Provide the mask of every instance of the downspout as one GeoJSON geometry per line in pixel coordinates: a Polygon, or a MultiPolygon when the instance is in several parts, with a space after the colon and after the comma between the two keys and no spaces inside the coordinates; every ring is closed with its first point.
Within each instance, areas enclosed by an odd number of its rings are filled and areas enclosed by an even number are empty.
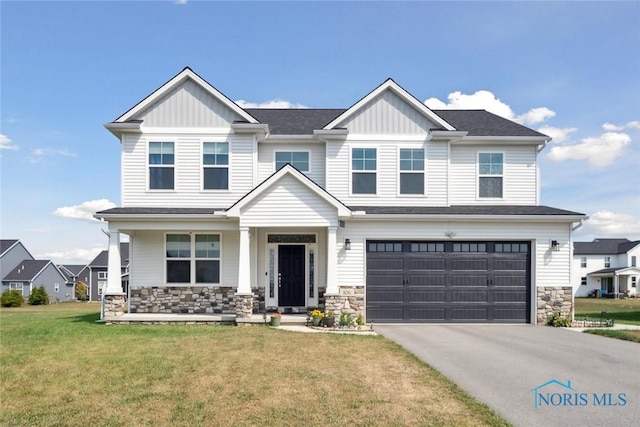
{"type": "Polygon", "coordinates": [[[583,226],[585,221],[589,219],[588,217],[585,218],[580,220],[577,225],[573,226],[572,228],[572,232],[575,231],[577,231],[579,229],[583,226]]]}

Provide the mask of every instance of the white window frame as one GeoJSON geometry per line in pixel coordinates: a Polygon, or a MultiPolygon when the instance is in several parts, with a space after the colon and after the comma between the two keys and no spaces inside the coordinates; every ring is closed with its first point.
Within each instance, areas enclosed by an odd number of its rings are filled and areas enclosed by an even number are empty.
{"type": "Polygon", "coordinates": [[[587,258],[586,256],[582,256],[580,259],[580,267],[583,268],[587,268],[587,258]]]}
{"type": "Polygon", "coordinates": [[[308,158],[307,162],[308,164],[308,169],[304,170],[298,169],[292,162],[291,165],[296,169],[305,174],[311,173],[311,152],[308,150],[304,150],[300,149],[296,150],[286,149],[280,150],[273,150],[273,171],[275,172],[279,170],[277,167],[276,161],[277,153],[306,153],[308,158]]]}
{"type": "Polygon", "coordinates": [[[609,256],[605,256],[604,259],[604,268],[611,268],[611,257],[609,256]]]}
{"type": "Polygon", "coordinates": [[[232,159],[231,150],[231,142],[226,139],[208,138],[200,141],[200,182],[201,191],[206,192],[231,192],[232,181],[231,176],[231,157],[232,159]],[[204,164],[204,149],[205,143],[227,143],[228,152],[227,154],[228,158],[227,165],[209,165],[204,164]],[[228,176],[227,189],[204,189],[204,168],[226,168],[228,176]]]}
{"type": "Polygon", "coordinates": [[[223,280],[223,232],[203,232],[193,233],[181,231],[173,231],[164,233],[164,243],[163,274],[163,280],[166,286],[218,286],[222,284],[223,280]],[[200,258],[196,257],[196,235],[217,235],[219,239],[220,251],[218,258],[200,258]],[[172,234],[183,235],[188,235],[190,238],[190,254],[189,258],[176,258],[167,256],[167,235],[174,235],[172,234]],[[196,262],[199,260],[217,260],[219,263],[219,282],[196,282],[196,262]],[[171,260],[181,260],[190,262],[190,282],[167,282],[167,261],[171,260]]]}
{"type": "Polygon", "coordinates": [[[22,295],[24,288],[24,283],[22,282],[9,282],[9,290],[19,290],[21,293],[22,295]],[[18,287],[19,285],[19,289],[18,287]]]}
{"type": "Polygon", "coordinates": [[[504,151],[490,150],[484,151],[478,151],[476,154],[476,200],[480,201],[493,200],[504,200],[506,191],[505,180],[506,156],[504,151]],[[480,174],[480,154],[502,154],[502,174],[480,174]],[[502,180],[502,197],[480,197],[480,178],[485,178],[485,177],[489,178],[490,177],[500,177],[502,180]]]}
{"type": "Polygon", "coordinates": [[[423,146],[417,147],[413,147],[399,146],[397,149],[397,175],[396,179],[397,185],[397,196],[405,198],[408,197],[421,197],[427,195],[427,149],[423,146]],[[423,150],[423,168],[421,171],[411,170],[401,170],[401,150],[423,150]],[[410,194],[401,192],[401,175],[404,174],[419,174],[419,173],[423,174],[423,193],[410,194]]]}
{"type": "Polygon", "coordinates": [[[637,280],[636,276],[632,276],[631,279],[631,288],[636,288],[637,286],[637,280]]]}
{"type": "Polygon", "coordinates": [[[379,192],[379,165],[380,163],[378,153],[379,155],[379,151],[378,147],[372,146],[370,144],[366,145],[362,144],[352,145],[348,146],[349,152],[349,192],[350,196],[355,197],[360,197],[364,198],[369,197],[374,197],[378,196],[379,192]],[[376,152],[376,170],[353,170],[353,149],[374,149],[376,152]],[[353,193],[353,173],[375,173],[376,187],[376,193],[353,193]]]}
{"type": "Polygon", "coordinates": [[[98,295],[102,295],[103,291],[103,289],[107,287],[107,281],[105,280],[101,280],[97,282],[97,287],[98,295]]]}
{"type": "Polygon", "coordinates": [[[587,284],[587,278],[586,276],[582,276],[581,279],[581,286],[586,286],[587,284]]]}
{"type": "Polygon", "coordinates": [[[146,143],[146,177],[147,181],[146,186],[147,191],[152,192],[175,192],[177,187],[177,170],[176,166],[177,160],[177,149],[178,145],[174,139],[168,138],[166,139],[160,139],[148,140],[146,143]],[[150,147],[152,143],[173,143],[173,164],[169,165],[157,164],[151,164],[149,160],[150,154],[150,147]],[[151,176],[150,167],[173,168],[174,172],[173,187],[172,189],[153,189],[150,187],[151,181],[150,174],[151,176]]]}
{"type": "Polygon", "coordinates": [[[99,271],[98,274],[98,279],[101,280],[107,280],[108,278],[108,272],[104,271],[99,271]]]}
{"type": "Polygon", "coordinates": [[[631,266],[633,267],[637,267],[637,258],[634,254],[632,257],[631,255],[631,266]]]}
{"type": "Polygon", "coordinates": [[[59,283],[54,283],[54,291],[55,293],[59,292],[59,283]]]}

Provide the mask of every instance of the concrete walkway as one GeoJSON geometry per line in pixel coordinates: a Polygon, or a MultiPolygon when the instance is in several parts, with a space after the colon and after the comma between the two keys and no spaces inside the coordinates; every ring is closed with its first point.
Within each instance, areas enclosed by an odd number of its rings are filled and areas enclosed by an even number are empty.
{"type": "Polygon", "coordinates": [[[515,426],[624,426],[638,425],[640,418],[640,344],[588,334],[573,333],[567,329],[528,325],[376,325],[376,332],[396,342],[439,371],[479,400],[489,405],[515,426]]]}

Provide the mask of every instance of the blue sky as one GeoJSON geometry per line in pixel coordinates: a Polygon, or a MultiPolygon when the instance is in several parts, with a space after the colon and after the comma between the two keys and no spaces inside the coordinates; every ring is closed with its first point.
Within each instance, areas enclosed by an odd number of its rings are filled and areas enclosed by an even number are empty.
{"type": "Polygon", "coordinates": [[[188,65],[234,101],[263,105],[292,105],[319,108],[347,108],[389,77],[433,108],[485,108],[555,137],[540,155],[542,204],[587,213],[592,219],[573,236],[577,240],[591,240],[594,236],[640,238],[640,2],[176,2],[0,2],[1,23],[1,128],[0,132],[1,238],[20,238],[33,255],[64,263],[86,262],[107,245],[102,224],[89,220],[92,210],[120,204],[119,142],[103,127],[188,65]]]}

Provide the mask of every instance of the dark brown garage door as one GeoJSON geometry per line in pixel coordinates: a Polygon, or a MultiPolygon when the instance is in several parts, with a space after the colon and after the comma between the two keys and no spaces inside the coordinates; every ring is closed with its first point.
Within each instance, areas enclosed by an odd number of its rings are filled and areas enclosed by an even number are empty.
{"type": "Polygon", "coordinates": [[[431,242],[409,241],[367,241],[367,277],[366,281],[367,315],[368,321],[387,323],[454,322],[497,323],[528,323],[530,319],[531,282],[530,265],[530,242],[431,242]]]}

